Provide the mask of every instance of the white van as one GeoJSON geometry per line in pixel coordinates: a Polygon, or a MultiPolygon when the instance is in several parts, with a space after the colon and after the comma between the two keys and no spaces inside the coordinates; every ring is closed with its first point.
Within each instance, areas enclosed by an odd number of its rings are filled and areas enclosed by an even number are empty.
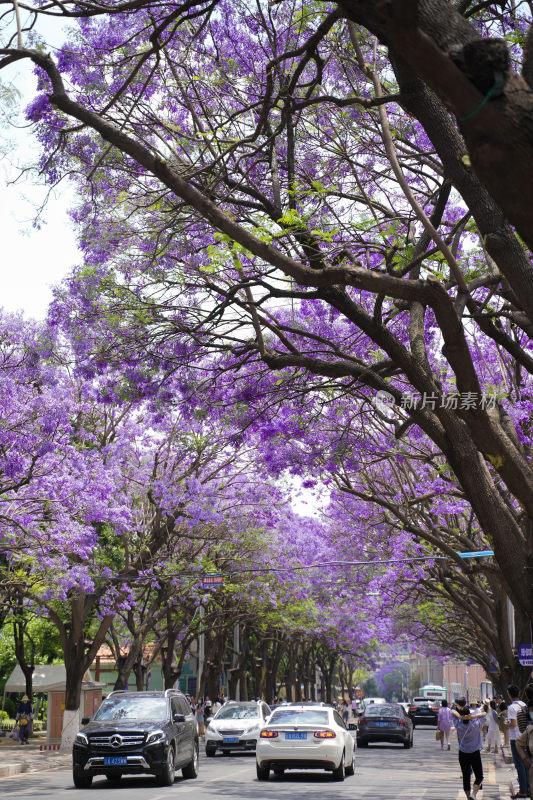
{"type": "Polygon", "coordinates": [[[367,707],[372,704],[383,704],[387,703],[386,699],[382,697],[364,697],[357,709],[357,713],[360,717],[364,714],[367,707]]]}

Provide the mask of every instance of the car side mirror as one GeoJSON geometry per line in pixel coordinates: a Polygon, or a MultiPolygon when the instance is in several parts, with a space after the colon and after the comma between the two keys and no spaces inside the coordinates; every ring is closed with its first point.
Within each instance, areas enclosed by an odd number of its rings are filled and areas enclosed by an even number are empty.
{"type": "Polygon", "coordinates": [[[90,717],[82,717],[81,721],[81,725],[87,725],[90,721],[90,717]]]}
{"type": "Polygon", "coordinates": [[[357,724],[355,723],[349,723],[348,726],[348,730],[357,730],[357,724]]]}
{"type": "Polygon", "coordinates": [[[184,722],[185,720],[185,715],[177,712],[173,714],[173,721],[176,722],[184,722]]]}

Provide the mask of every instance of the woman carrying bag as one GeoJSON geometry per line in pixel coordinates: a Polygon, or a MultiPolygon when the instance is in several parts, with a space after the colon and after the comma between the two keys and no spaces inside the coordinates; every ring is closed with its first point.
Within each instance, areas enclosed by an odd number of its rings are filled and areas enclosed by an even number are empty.
{"type": "Polygon", "coordinates": [[[446,700],[445,699],[441,701],[441,707],[438,712],[438,720],[437,725],[438,729],[437,733],[441,743],[441,749],[444,749],[444,740],[446,738],[447,750],[450,750],[450,733],[453,719],[451,711],[446,700]]]}
{"type": "Polygon", "coordinates": [[[21,744],[28,744],[28,742],[30,731],[30,725],[32,717],[33,717],[31,704],[27,695],[24,695],[17,708],[16,720],[19,724],[19,738],[21,744]]]}

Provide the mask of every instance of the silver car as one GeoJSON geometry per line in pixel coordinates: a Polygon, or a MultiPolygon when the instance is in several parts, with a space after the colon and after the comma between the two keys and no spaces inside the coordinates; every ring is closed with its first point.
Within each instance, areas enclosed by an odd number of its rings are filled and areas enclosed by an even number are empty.
{"type": "Polygon", "coordinates": [[[220,708],[214,717],[210,720],[205,733],[206,756],[215,756],[217,749],[227,755],[234,751],[246,751],[255,750],[260,730],[271,713],[269,706],[262,701],[230,701],[220,708]]]}

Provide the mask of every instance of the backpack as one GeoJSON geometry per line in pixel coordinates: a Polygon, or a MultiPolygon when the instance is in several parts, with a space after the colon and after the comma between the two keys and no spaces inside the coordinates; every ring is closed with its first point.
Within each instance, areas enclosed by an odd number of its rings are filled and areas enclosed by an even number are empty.
{"type": "Polygon", "coordinates": [[[523,733],[526,729],[530,721],[529,716],[528,707],[524,705],[517,712],[517,725],[520,733],[523,733]]]}

